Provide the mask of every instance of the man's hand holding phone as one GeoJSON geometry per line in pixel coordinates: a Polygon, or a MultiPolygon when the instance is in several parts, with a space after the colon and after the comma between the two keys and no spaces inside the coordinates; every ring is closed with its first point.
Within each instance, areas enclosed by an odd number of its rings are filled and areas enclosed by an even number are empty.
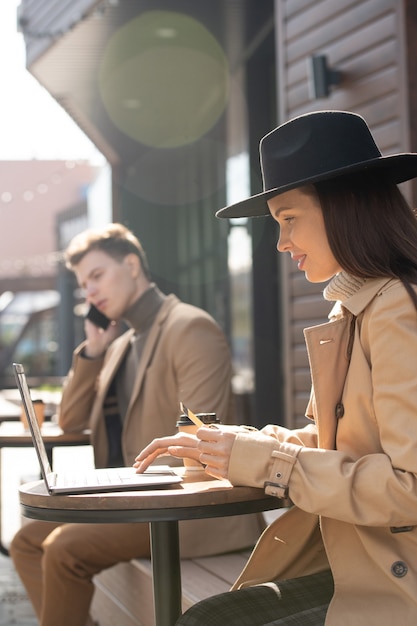
{"type": "Polygon", "coordinates": [[[86,337],[86,344],[84,348],[84,355],[88,358],[98,358],[103,355],[112,341],[121,333],[118,325],[114,323],[95,307],[91,305],[85,317],[85,323],[84,325],[86,337]]]}

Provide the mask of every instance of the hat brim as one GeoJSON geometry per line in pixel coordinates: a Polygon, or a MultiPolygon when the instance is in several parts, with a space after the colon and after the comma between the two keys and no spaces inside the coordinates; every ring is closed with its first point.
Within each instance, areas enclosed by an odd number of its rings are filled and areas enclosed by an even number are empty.
{"type": "Polygon", "coordinates": [[[269,199],[280,194],[302,186],[347,175],[361,171],[366,172],[378,169],[385,169],[384,176],[396,184],[398,184],[417,177],[417,154],[411,153],[405,153],[381,157],[323,173],[319,175],[295,181],[282,186],[266,190],[247,199],[221,209],[216,212],[216,218],[262,217],[270,214],[267,203],[269,199]]]}

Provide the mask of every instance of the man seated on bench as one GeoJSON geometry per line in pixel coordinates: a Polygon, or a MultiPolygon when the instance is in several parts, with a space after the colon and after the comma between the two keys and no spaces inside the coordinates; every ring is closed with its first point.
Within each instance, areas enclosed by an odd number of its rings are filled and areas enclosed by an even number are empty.
{"type": "MultiPolygon", "coordinates": [[[[67,432],[78,432],[90,427],[96,467],[132,465],[139,450],[155,438],[175,433],[181,399],[193,410],[215,412],[227,423],[235,422],[231,390],[231,361],[226,339],[215,321],[203,310],[181,302],[175,295],[164,295],[152,281],[143,247],[131,231],[119,224],[111,224],[100,230],[88,230],[75,237],[66,251],[66,266],[73,271],[88,303],[94,305],[112,321],[105,331],[87,319],[85,323],[86,340],[74,351],[73,364],[65,383],[59,414],[59,425],[67,432]],[[130,328],[120,335],[119,323],[123,320],[130,328]]],[[[148,524],[62,524],[34,521],[24,526],[14,537],[10,549],[15,566],[32,602],[41,626],[84,626],[89,623],[89,611],[94,589],[93,576],[116,563],[150,555],[148,524]]],[[[180,522],[181,555],[186,558],[227,552],[253,546],[263,529],[262,515],[180,522]]]]}

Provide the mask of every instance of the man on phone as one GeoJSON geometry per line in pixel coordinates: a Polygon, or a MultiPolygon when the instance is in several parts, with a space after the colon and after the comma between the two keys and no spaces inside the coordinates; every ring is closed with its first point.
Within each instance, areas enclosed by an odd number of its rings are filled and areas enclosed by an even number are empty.
{"type": "MultiPolygon", "coordinates": [[[[122,224],[110,224],[99,230],[88,230],[75,237],[66,251],[66,265],[74,272],[79,284],[85,291],[87,304],[94,306],[101,315],[92,310],[85,320],[85,341],[75,350],[72,367],[65,382],[59,414],[59,423],[65,432],[78,432],[90,427],[96,467],[132,465],[139,450],[155,438],[174,433],[181,400],[192,410],[214,412],[226,423],[235,423],[231,387],[231,362],[227,342],[218,325],[205,311],[180,301],[175,295],[164,295],[152,281],[145,253],[138,239],[122,224]],[[121,334],[120,321],[127,323],[129,329],[121,334]]],[[[35,609],[41,626],[84,626],[89,623],[89,610],[94,588],[92,576],[114,564],[150,554],[148,524],[60,524],[45,522],[31,522],[18,531],[11,544],[10,553],[35,609]]],[[[263,528],[262,518],[258,516],[180,522],[181,553],[183,557],[194,557],[252,547],[263,528]]]]}

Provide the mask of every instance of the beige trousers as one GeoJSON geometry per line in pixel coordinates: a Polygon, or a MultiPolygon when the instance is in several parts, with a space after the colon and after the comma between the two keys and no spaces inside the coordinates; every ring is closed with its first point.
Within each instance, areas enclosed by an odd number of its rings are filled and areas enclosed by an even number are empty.
{"type": "Polygon", "coordinates": [[[23,526],[13,538],[10,548],[10,553],[17,571],[26,589],[39,620],[40,626],[85,626],[87,622],[94,589],[92,579],[95,574],[119,562],[128,561],[135,557],[150,557],[150,552],[148,524],[58,524],[50,522],[34,521],[23,526]]]}

